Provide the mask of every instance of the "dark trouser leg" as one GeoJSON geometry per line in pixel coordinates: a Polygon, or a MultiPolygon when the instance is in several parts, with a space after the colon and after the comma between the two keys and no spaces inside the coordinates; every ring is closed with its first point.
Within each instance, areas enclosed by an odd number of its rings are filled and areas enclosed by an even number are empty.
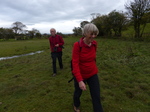
{"type": "Polygon", "coordinates": [[[57,54],[54,52],[51,53],[52,60],[53,72],[54,73],[56,73],[56,62],[57,54]]]}
{"type": "Polygon", "coordinates": [[[99,80],[97,75],[92,76],[91,78],[87,79],[87,82],[89,86],[90,90],[90,92],[92,99],[93,106],[94,112],[103,112],[103,111],[100,99],[100,87],[99,80]]]}
{"type": "Polygon", "coordinates": [[[80,97],[82,93],[82,91],[79,87],[77,80],[74,78],[74,87],[75,89],[73,98],[74,104],[75,107],[79,107],[80,105],[80,97]]]}
{"type": "Polygon", "coordinates": [[[60,69],[64,68],[63,67],[62,60],[62,52],[58,52],[58,60],[60,69]]]}

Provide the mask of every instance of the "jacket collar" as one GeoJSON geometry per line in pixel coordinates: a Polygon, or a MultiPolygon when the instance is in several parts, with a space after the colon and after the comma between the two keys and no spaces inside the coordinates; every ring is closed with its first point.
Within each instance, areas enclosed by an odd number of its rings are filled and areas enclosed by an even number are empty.
{"type": "MultiPolygon", "coordinates": [[[[85,44],[83,40],[85,38],[83,37],[82,37],[79,42],[81,48],[82,47],[84,46],[87,47],[85,46],[89,47],[89,46],[85,44]]],[[[91,43],[92,45],[96,46],[96,41],[94,39],[91,43]]]]}

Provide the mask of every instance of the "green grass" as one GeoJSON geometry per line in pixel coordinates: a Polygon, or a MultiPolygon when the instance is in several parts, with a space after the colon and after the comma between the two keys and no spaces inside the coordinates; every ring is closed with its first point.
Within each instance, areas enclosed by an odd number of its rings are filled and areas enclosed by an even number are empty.
{"type": "Polygon", "coordinates": [[[49,47],[48,43],[49,45],[48,38],[46,43],[45,39],[41,39],[39,40],[26,40],[22,41],[24,40],[18,41],[6,41],[0,42],[0,47],[1,45],[0,50],[0,57],[6,56],[10,56],[24,54],[36,51],[45,49],[49,49],[49,47]]]}
{"type": "MultiPolygon", "coordinates": [[[[68,83],[68,81],[71,77],[70,64],[72,48],[73,43],[80,38],[69,37],[71,38],[64,38],[65,42],[63,54],[63,59],[64,67],[63,71],[58,69],[58,74],[56,77],[52,77],[52,69],[50,53],[48,40],[35,40],[7,42],[0,42],[0,56],[10,56],[28,53],[33,51],[44,50],[44,52],[38,54],[0,61],[0,112],[73,112],[72,107],[73,83],[74,82],[68,83]],[[7,50],[6,52],[2,52],[1,50],[5,51],[5,47],[7,50]],[[22,49],[19,51],[13,50],[15,49],[22,49]],[[25,45],[27,49],[23,49],[25,45]]],[[[97,59],[97,63],[99,70],[99,75],[101,90],[101,94],[102,104],[105,112],[148,112],[150,109],[150,56],[149,50],[150,44],[145,42],[136,42],[106,39],[97,38],[96,41],[98,42],[97,59]]],[[[82,112],[92,112],[92,106],[90,94],[89,93],[89,89],[83,92],[81,99],[81,104],[82,112]]]]}

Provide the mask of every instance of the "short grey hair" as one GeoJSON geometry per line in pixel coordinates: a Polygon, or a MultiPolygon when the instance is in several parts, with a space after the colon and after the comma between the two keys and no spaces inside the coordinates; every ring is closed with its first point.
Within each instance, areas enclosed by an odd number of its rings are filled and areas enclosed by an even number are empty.
{"type": "Polygon", "coordinates": [[[82,30],[82,34],[85,36],[90,32],[91,33],[95,33],[97,36],[99,33],[99,31],[97,27],[95,27],[97,26],[92,23],[89,23],[85,25],[84,26],[82,30]]]}
{"type": "Polygon", "coordinates": [[[55,28],[51,28],[50,31],[52,30],[56,31],[56,29],[55,28]]]}

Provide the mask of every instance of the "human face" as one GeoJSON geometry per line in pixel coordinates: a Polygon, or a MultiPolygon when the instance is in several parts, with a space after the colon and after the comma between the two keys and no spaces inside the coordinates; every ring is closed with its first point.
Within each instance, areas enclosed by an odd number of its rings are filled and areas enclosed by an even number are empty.
{"type": "Polygon", "coordinates": [[[94,32],[90,32],[86,34],[85,39],[88,44],[92,42],[93,40],[97,35],[98,34],[94,32]]]}
{"type": "Polygon", "coordinates": [[[55,36],[56,32],[54,29],[51,29],[50,32],[52,36],[55,36]]]}

